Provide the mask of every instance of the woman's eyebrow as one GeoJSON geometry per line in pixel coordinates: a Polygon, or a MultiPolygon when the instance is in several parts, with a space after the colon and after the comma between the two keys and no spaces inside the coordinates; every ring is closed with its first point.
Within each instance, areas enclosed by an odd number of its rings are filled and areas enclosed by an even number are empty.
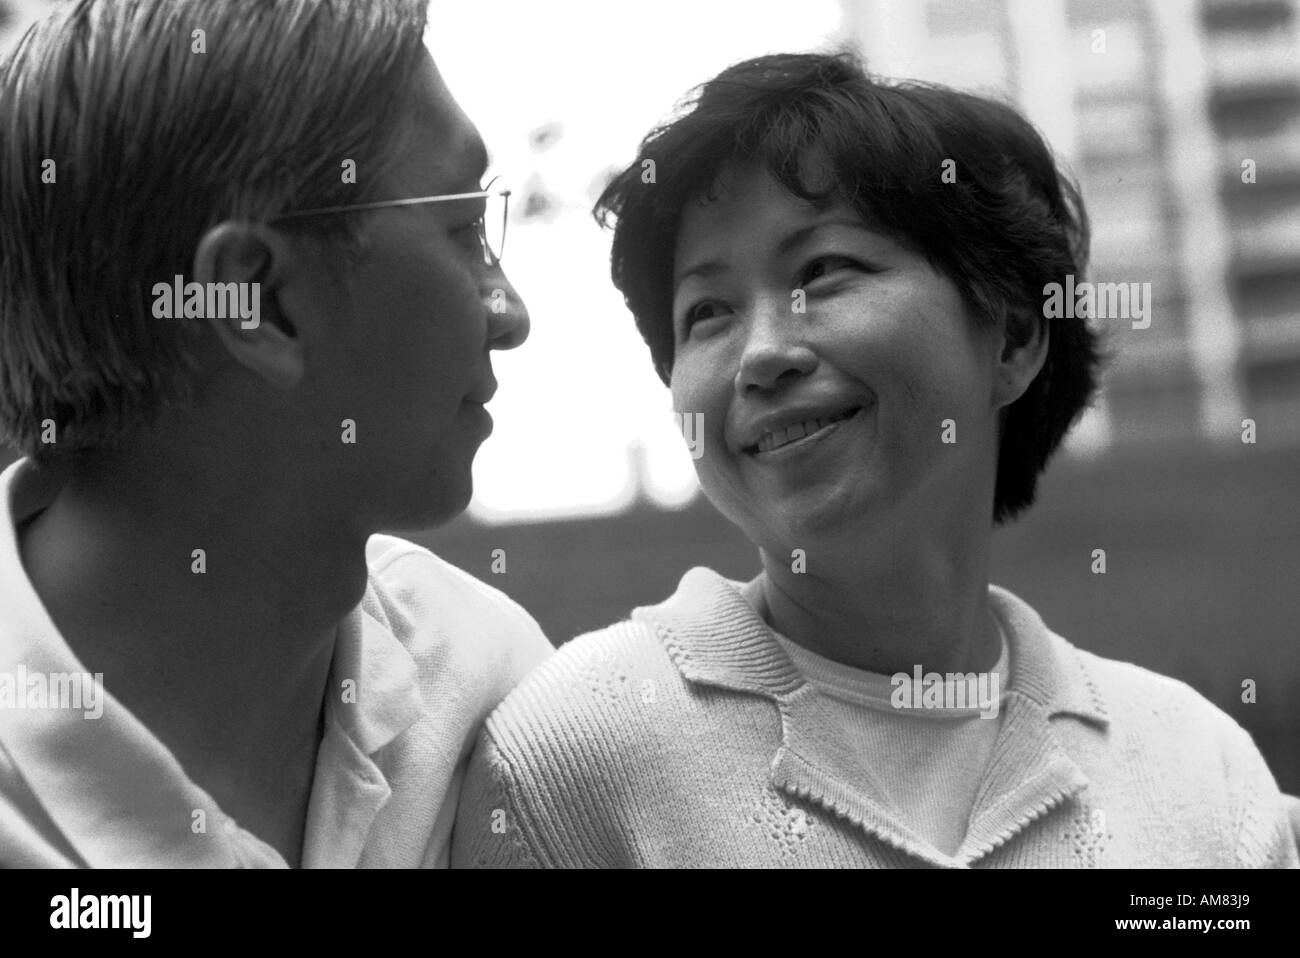
{"type": "Polygon", "coordinates": [[[681,273],[674,281],[673,289],[675,293],[685,280],[694,276],[699,276],[703,278],[710,278],[726,271],[727,266],[719,261],[712,260],[697,264],[681,273]]]}
{"type": "MultiPolygon", "coordinates": [[[[775,249],[778,254],[785,255],[806,241],[820,230],[834,226],[847,227],[856,231],[878,236],[878,232],[858,218],[844,216],[814,222],[799,228],[788,234],[779,241],[775,249]]],[[[711,260],[696,264],[676,277],[673,287],[674,295],[685,280],[694,276],[708,279],[728,270],[726,264],[718,261],[711,260]]]]}
{"type": "Polygon", "coordinates": [[[778,253],[783,254],[790,252],[818,231],[831,226],[844,226],[864,233],[875,233],[870,227],[859,219],[850,217],[837,217],[831,219],[817,221],[807,225],[789,234],[778,243],[776,249],[778,253]]]}

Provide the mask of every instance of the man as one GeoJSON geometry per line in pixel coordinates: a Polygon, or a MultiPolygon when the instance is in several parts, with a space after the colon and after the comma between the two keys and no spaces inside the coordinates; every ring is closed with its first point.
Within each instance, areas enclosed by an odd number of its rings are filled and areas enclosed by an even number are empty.
{"type": "Polygon", "coordinates": [[[460,783],[477,726],[517,680],[551,650],[533,619],[499,593],[386,530],[424,529],[460,513],[471,497],[471,460],[492,426],[484,407],[496,389],[489,351],[516,347],[528,336],[528,315],[501,270],[481,179],[486,149],[424,50],[425,11],[419,0],[81,0],[62,9],[23,39],[0,73],[0,208],[0,436],[27,454],[0,477],[0,864],[27,866],[444,866],[460,783]]]}

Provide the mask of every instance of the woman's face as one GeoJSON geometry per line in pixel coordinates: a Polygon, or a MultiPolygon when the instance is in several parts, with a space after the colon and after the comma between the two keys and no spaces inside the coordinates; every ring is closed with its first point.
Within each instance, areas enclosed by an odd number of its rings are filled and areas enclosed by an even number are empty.
{"type": "Polygon", "coordinates": [[[703,489],[712,502],[759,546],[786,559],[795,548],[834,554],[916,528],[919,521],[990,521],[997,446],[996,372],[1000,339],[972,322],[955,287],[916,252],[872,229],[846,204],[820,210],[787,192],[761,167],[734,167],[724,172],[714,202],[687,204],[675,250],[673,314],[676,351],[671,381],[675,410],[685,415],[703,413],[703,453],[695,462],[703,489]]]}

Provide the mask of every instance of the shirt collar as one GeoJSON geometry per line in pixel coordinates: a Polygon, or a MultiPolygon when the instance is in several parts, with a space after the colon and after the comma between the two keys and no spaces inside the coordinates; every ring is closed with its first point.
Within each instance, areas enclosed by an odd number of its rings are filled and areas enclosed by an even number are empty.
{"type": "MultiPolygon", "coordinates": [[[[88,865],[99,867],[284,865],[276,850],[240,828],[185,773],[177,760],[149,730],[100,685],[103,714],[90,720],[83,710],[44,708],[0,709],[0,743],[56,827],[88,865]]],[[[312,823],[346,824],[358,833],[355,852],[390,790],[372,756],[417,721],[423,712],[416,662],[395,635],[372,581],[361,604],[340,622],[330,676],[325,735],[313,784],[304,862],[320,857],[309,847],[316,841],[329,841],[312,823]],[[333,812],[317,806],[338,804],[336,796],[358,791],[361,782],[372,799],[367,808],[333,812]]],[[[41,471],[25,459],[0,473],[0,582],[5,584],[5,603],[0,618],[0,673],[82,674],[86,671],[58,631],[28,579],[18,549],[17,527],[51,502],[54,492],[41,471]]]]}
{"type": "Polygon", "coordinates": [[[362,602],[340,622],[330,677],[327,711],[363,754],[374,755],[418,720],[426,709],[419,688],[418,664],[396,635],[373,583],[368,583],[362,602]]]}
{"type": "Polygon", "coordinates": [[[327,725],[318,754],[306,827],[302,863],[304,867],[353,868],[360,861],[374,820],[392,795],[392,787],[383,770],[384,764],[378,753],[421,718],[425,710],[418,684],[418,666],[410,653],[396,637],[374,584],[369,582],[363,601],[340,623],[326,702],[327,725]]]}

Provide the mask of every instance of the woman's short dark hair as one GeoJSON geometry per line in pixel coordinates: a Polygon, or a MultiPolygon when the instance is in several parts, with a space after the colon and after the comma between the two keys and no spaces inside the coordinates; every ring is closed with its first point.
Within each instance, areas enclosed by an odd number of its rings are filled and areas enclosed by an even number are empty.
{"type": "MultiPolygon", "coordinates": [[[[954,283],[975,319],[992,325],[1005,316],[1010,330],[1028,333],[1043,318],[1044,286],[1072,274],[1082,282],[1088,251],[1088,223],[1078,189],[1059,171],[1044,140],[1012,106],[934,84],[883,81],[868,74],[855,54],[773,54],[737,63],[695,90],[683,103],[680,115],[649,132],[634,162],[609,183],[593,211],[602,226],[613,220],[612,277],[631,310],[662,381],[670,382],[674,345],[671,309],[674,250],[681,215],[689,200],[712,194],[722,169],[733,162],[759,162],[793,195],[822,206],[843,199],[877,227],[914,248],[954,283]]],[[[1006,411],[1001,433],[993,518],[1000,524],[1033,503],[1038,476],[1095,391],[1101,360],[1097,335],[1082,318],[1054,319],[1045,364],[1024,394],[1006,411]]]]}

